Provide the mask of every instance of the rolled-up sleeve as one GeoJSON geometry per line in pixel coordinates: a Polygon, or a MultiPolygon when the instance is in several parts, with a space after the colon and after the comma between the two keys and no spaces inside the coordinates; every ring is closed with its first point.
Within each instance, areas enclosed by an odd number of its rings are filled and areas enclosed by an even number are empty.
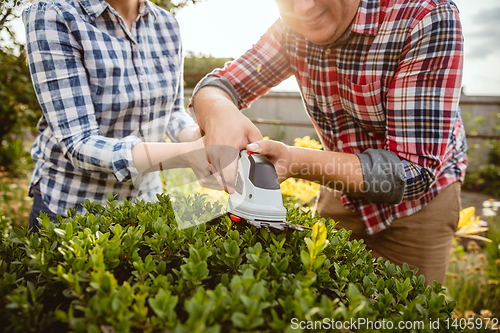
{"type": "Polygon", "coordinates": [[[406,177],[403,164],[396,154],[390,151],[379,149],[369,149],[360,154],[356,154],[359,158],[363,173],[364,187],[366,194],[366,199],[372,203],[392,203],[396,204],[401,202],[404,196],[406,185],[406,177]]]}

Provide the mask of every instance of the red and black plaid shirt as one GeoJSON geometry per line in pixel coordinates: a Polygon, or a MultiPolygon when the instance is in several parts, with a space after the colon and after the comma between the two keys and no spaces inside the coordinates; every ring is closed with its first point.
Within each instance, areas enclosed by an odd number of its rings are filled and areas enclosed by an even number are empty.
{"type": "Polygon", "coordinates": [[[239,107],[244,108],[292,74],[296,77],[309,116],[325,147],[333,151],[349,153],[361,153],[370,148],[393,151],[405,165],[406,185],[403,200],[400,204],[373,204],[364,199],[343,195],[343,206],[358,209],[369,233],[373,234],[388,227],[393,219],[410,215],[418,211],[449,184],[463,179],[467,163],[465,135],[460,115],[459,104],[463,62],[461,27],[456,6],[450,0],[362,0],[350,30],[339,41],[323,47],[309,41],[279,20],[269,29],[256,45],[240,58],[213,72],[212,77],[226,77],[239,94],[239,107]]]}

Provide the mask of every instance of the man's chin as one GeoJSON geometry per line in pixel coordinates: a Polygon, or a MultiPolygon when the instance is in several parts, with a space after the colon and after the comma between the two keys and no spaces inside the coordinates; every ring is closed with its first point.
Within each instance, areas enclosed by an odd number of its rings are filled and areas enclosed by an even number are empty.
{"type": "Polygon", "coordinates": [[[332,43],[335,41],[332,35],[327,33],[318,33],[314,34],[303,34],[304,37],[315,44],[320,45],[327,45],[332,43]]]}

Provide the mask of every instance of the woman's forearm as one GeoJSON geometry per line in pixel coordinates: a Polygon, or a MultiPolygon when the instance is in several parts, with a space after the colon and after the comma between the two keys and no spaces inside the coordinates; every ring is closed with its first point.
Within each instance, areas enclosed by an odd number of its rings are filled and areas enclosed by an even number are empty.
{"type": "Polygon", "coordinates": [[[201,139],[195,142],[177,143],[137,143],[132,150],[132,158],[137,170],[140,174],[170,169],[192,167],[192,161],[196,160],[194,155],[201,155],[206,153],[201,139]]]}

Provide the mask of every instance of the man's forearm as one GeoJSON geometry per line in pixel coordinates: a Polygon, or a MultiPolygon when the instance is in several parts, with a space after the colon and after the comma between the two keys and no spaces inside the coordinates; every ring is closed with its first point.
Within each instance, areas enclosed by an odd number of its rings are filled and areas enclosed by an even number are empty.
{"type": "Polygon", "coordinates": [[[224,120],[224,113],[228,112],[228,110],[239,111],[233,102],[230,96],[222,90],[216,87],[208,86],[202,88],[197,92],[193,101],[193,106],[197,122],[201,129],[206,132],[211,126],[212,123],[216,124],[220,120],[224,120]]]}
{"type": "Polygon", "coordinates": [[[290,147],[290,162],[288,166],[289,169],[287,173],[292,177],[304,179],[316,182],[331,188],[360,197],[365,197],[365,191],[362,167],[358,157],[354,154],[319,151],[297,147],[290,147]]]}
{"type": "MultiPolygon", "coordinates": [[[[336,152],[329,152],[306,149],[298,147],[289,147],[289,161],[286,165],[287,170],[279,170],[279,173],[291,177],[304,179],[316,182],[328,187],[359,197],[365,197],[369,202],[378,203],[400,203],[405,192],[406,182],[403,164],[395,154],[389,151],[369,149],[362,154],[352,154],[336,152]]],[[[279,164],[278,168],[284,168],[283,164],[279,164]]]]}

